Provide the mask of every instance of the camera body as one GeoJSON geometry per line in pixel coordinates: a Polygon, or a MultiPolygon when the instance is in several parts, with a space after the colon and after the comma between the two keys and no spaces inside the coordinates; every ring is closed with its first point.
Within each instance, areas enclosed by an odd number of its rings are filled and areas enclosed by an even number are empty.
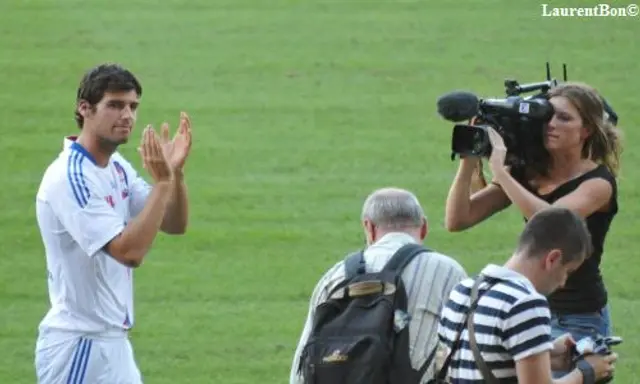
{"type": "MultiPolygon", "coordinates": [[[[530,164],[543,159],[546,154],[544,147],[544,126],[553,116],[554,110],[544,93],[531,96],[509,95],[503,99],[480,99],[478,105],[478,113],[472,119],[470,124],[456,124],[453,129],[452,140],[452,158],[456,155],[486,157],[491,156],[491,146],[487,128],[492,127],[503,139],[507,148],[506,165],[519,165],[530,164]]],[[[511,81],[507,80],[505,84],[511,81]]]]}
{"type": "MultiPolygon", "coordinates": [[[[506,97],[501,99],[479,99],[473,94],[454,93],[443,97],[437,102],[439,111],[447,120],[457,122],[453,129],[451,144],[451,159],[455,159],[456,155],[465,156],[489,157],[492,151],[487,128],[492,127],[503,138],[507,151],[505,164],[514,167],[536,166],[545,168],[549,155],[544,146],[544,134],[545,126],[554,115],[553,105],[549,102],[548,91],[558,85],[557,79],[551,78],[550,65],[546,62],[547,81],[519,85],[518,80],[508,79],[504,82],[506,97]],[[468,120],[468,124],[459,123],[468,120]]],[[[617,115],[604,99],[605,116],[616,125],[617,115]]],[[[563,63],[564,81],[567,81],[567,65],[563,63]]]]}
{"type": "MultiPolygon", "coordinates": [[[[589,354],[607,355],[612,353],[611,347],[622,343],[622,338],[614,336],[605,337],[599,336],[595,338],[589,337],[583,338],[576,342],[576,344],[573,350],[573,359],[574,363],[582,359],[589,354]]],[[[613,375],[598,381],[595,383],[600,384],[608,383],[613,379],[613,375]]]]}

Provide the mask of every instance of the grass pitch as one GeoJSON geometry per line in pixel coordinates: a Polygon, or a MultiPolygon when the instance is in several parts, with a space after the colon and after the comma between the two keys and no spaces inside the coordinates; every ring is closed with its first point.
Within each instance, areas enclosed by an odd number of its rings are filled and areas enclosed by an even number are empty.
{"type": "Polygon", "coordinates": [[[136,276],[136,327],[132,333],[135,352],[146,383],[285,383],[315,281],[330,265],[363,243],[358,218],[363,198],[376,187],[395,185],[414,190],[427,210],[431,230],[426,244],[459,259],[470,274],[490,262],[502,262],[510,253],[523,223],[514,207],[466,233],[450,234],[443,229],[444,200],[457,165],[449,160],[451,126],[435,114],[435,99],[453,89],[469,89],[481,96],[503,97],[503,80],[511,76],[525,83],[544,80],[544,62],[550,60],[555,76],[561,76],[561,62],[569,63],[569,79],[587,81],[601,90],[617,110],[626,133],[622,175],[619,181],[621,209],[608,237],[602,269],[609,289],[615,333],[625,338],[616,373],[619,383],[638,383],[640,344],[637,339],[640,298],[637,229],[640,172],[637,167],[638,113],[635,80],[638,69],[639,18],[544,18],[539,3],[496,0],[477,2],[444,1],[193,0],[84,2],[72,0],[10,0],[0,3],[0,102],[4,109],[1,176],[4,181],[0,268],[0,383],[34,383],[33,352],[37,325],[48,307],[43,251],[34,217],[34,197],[44,169],[61,149],[63,135],[78,132],[72,119],[76,86],[84,70],[102,61],[118,61],[133,70],[143,82],[144,93],[134,140],[121,150],[142,171],[135,149],[142,126],[170,121],[175,129],[181,109],[191,113],[195,142],[187,171],[192,213],[188,235],[180,238],[161,237],[136,276]]]}

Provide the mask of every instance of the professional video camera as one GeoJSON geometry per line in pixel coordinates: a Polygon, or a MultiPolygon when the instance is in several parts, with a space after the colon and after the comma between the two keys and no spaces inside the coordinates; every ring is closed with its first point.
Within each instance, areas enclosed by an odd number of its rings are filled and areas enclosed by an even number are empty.
{"type": "MultiPolygon", "coordinates": [[[[437,102],[438,113],[448,121],[456,122],[469,121],[469,124],[456,124],[453,130],[451,160],[457,155],[470,155],[482,157],[489,157],[491,153],[491,146],[487,130],[489,126],[494,128],[504,140],[507,151],[505,163],[512,166],[543,164],[548,155],[544,147],[544,126],[552,117],[554,113],[553,105],[548,101],[547,92],[558,85],[557,79],[551,77],[550,64],[546,62],[547,81],[520,85],[515,79],[507,79],[504,83],[507,98],[501,99],[489,98],[481,99],[469,92],[458,91],[449,93],[439,98],[437,102]],[[522,96],[524,93],[538,92],[532,95],[522,96]]],[[[617,125],[617,115],[605,101],[605,109],[611,121],[617,125]]],[[[567,65],[563,64],[564,81],[567,82],[567,65]]]]}
{"type": "MultiPolygon", "coordinates": [[[[573,359],[574,363],[577,363],[587,355],[592,354],[607,355],[612,353],[610,346],[618,345],[622,343],[622,338],[614,336],[608,337],[599,337],[595,338],[587,337],[583,338],[576,342],[576,344],[573,350],[573,359]]],[[[595,382],[598,384],[602,384],[607,383],[614,379],[612,375],[604,379],[595,382]]]]}

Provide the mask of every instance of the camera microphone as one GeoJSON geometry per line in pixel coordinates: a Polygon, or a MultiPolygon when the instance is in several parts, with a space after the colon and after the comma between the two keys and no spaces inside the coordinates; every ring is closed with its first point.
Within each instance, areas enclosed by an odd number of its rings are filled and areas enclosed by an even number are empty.
{"type": "Polygon", "coordinates": [[[437,101],[437,109],[440,116],[449,121],[454,122],[458,122],[468,120],[477,115],[479,108],[479,99],[472,93],[464,91],[454,91],[441,96],[437,101]]]}
{"type": "Polygon", "coordinates": [[[485,114],[495,114],[507,116],[525,116],[529,118],[539,119],[546,121],[550,120],[553,113],[553,107],[543,98],[523,98],[519,96],[511,96],[504,99],[498,99],[492,98],[480,99],[472,93],[463,91],[454,91],[440,97],[437,101],[438,112],[444,119],[454,122],[459,122],[468,120],[474,117],[481,111],[485,114]]]}

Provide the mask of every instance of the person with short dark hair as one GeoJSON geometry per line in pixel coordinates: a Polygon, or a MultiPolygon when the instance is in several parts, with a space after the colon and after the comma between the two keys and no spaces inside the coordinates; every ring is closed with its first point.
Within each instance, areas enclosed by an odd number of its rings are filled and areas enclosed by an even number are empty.
{"type": "Polygon", "coordinates": [[[36,216],[45,251],[48,279],[48,288],[51,307],[40,323],[35,354],[37,383],[141,383],[142,379],[127,334],[134,324],[133,270],[141,265],[159,231],[169,234],[182,234],[186,231],[188,215],[187,193],[183,178],[183,168],[191,146],[191,125],[187,114],[182,114],[177,135],[170,141],[168,124],[163,125],[160,135],[149,125],[143,132],[139,150],[144,167],[154,181],[153,186],[147,183],[116,149],[128,141],[133,130],[143,89],[133,73],[117,64],[102,64],[91,69],[83,76],[77,91],[75,119],[81,131],[78,137],[66,137],[60,154],[46,169],[37,193],[36,216]]]}
{"type": "Polygon", "coordinates": [[[617,357],[614,353],[609,356],[591,355],[586,357],[586,364],[582,364],[557,381],[552,380],[552,370],[571,370],[570,348],[576,343],[569,334],[553,339],[551,333],[551,315],[546,297],[565,284],[568,276],[582,265],[590,256],[592,247],[589,231],[583,219],[569,209],[553,207],[544,209],[531,216],[519,238],[517,246],[511,258],[502,266],[491,264],[485,267],[477,278],[465,279],[453,289],[440,316],[439,337],[447,352],[452,352],[448,373],[451,383],[476,383],[489,382],[472,350],[470,331],[466,323],[471,307],[476,308],[469,320],[473,327],[476,342],[481,358],[492,375],[501,383],[539,384],[546,383],[584,383],[588,377],[604,378],[612,375],[617,357]],[[473,307],[471,298],[475,290],[479,298],[473,307]],[[456,345],[458,335],[461,342],[456,345]]]}

